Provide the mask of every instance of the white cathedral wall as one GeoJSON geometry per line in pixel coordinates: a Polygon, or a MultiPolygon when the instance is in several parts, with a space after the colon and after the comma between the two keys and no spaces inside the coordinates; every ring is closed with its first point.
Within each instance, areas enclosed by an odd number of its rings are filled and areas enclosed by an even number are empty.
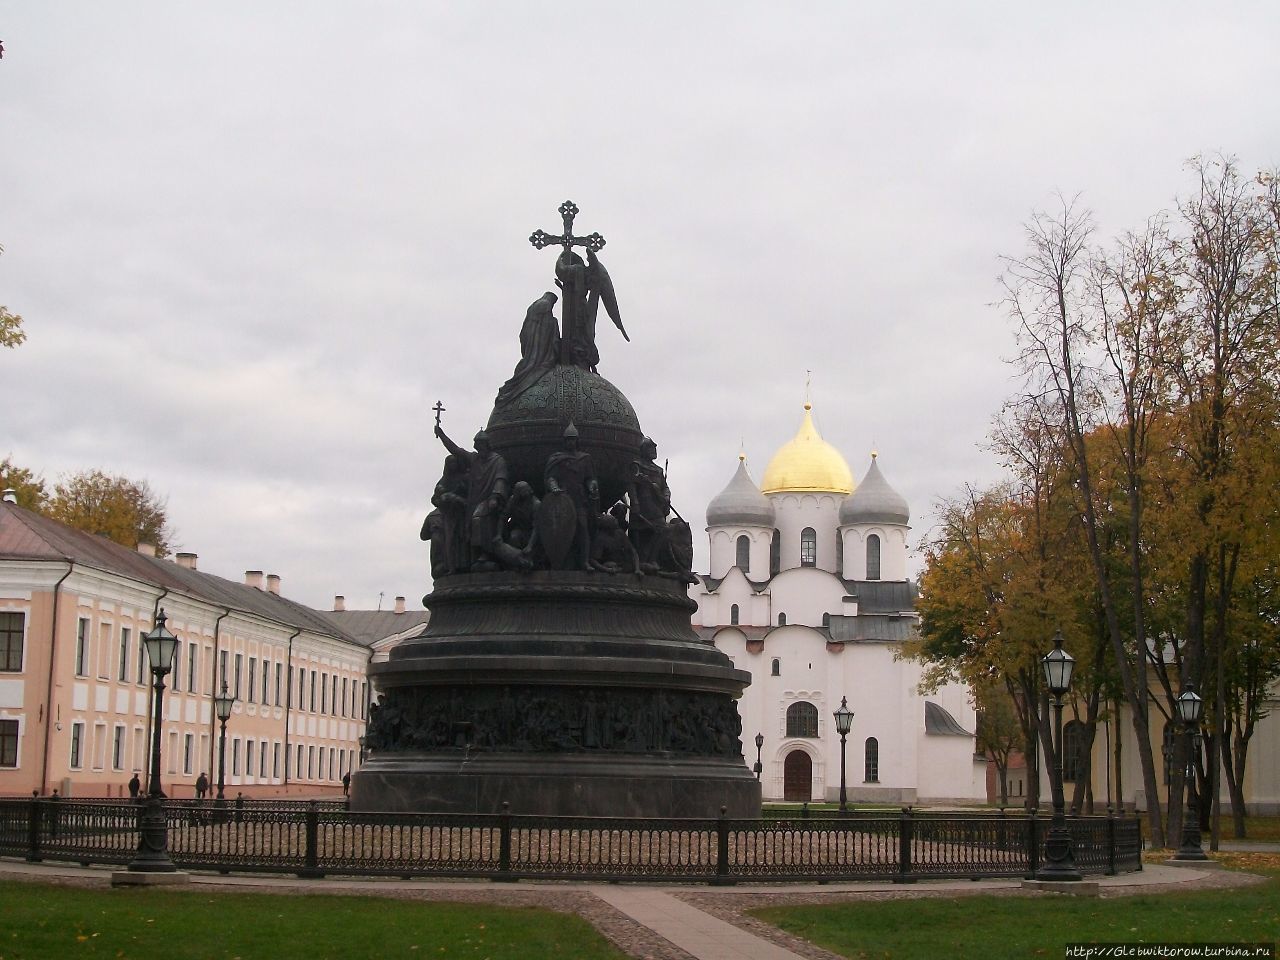
{"type": "Polygon", "coordinates": [[[840,504],[844,499],[842,495],[826,493],[785,493],[768,495],[775,507],[775,522],[780,535],[780,569],[785,570],[800,566],[801,533],[806,526],[813,528],[816,535],[816,567],[831,572],[836,572],[836,541],[840,504]]]}
{"type": "Polygon", "coordinates": [[[883,524],[858,524],[841,526],[840,533],[844,540],[844,555],[845,577],[855,580],[867,579],[866,546],[867,537],[873,533],[879,536],[881,541],[881,567],[880,580],[899,581],[907,579],[906,561],[908,552],[907,535],[908,527],[883,524]]]}
{"type": "Polygon", "coordinates": [[[750,537],[749,569],[743,572],[753,580],[761,581],[769,578],[769,554],[772,537],[772,528],[748,526],[718,526],[714,528],[708,528],[710,553],[709,576],[718,579],[724,577],[736,563],[737,539],[743,535],[750,537]]]}
{"type": "Polygon", "coordinates": [[[842,602],[846,592],[843,583],[834,575],[824,571],[807,568],[798,568],[790,570],[785,570],[771,581],[769,587],[774,624],[779,614],[785,614],[788,624],[822,625],[824,613],[839,613],[842,609],[842,602]]]}

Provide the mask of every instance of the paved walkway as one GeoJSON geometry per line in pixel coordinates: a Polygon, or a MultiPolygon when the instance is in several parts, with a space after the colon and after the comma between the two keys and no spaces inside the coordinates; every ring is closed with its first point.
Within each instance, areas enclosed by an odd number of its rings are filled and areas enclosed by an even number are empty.
{"type": "MultiPolygon", "coordinates": [[[[955,880],[923,881],[906,887],[871,881],[823,884],[748,884],[729,887],[580,883],[546,883],[492,884],[470,881],[414,880],[340,878],[310,881],[290,876],[233,875],[192,873],[191,881],[198,885],[365,893],[374,895],[392,890],[417,892],[470,890],[486,892],[495,903],[517,891],[569,889],[589,894],[652,931],[697,960],[804,960],[801,955],[709,914],[673,895],[672,890],[695,892],[700,896],[749,897],[754,894],[882,895],[891,888],[897,895],[953,890],[966,893],[1020,890],[1020,880],[955,880]]],[[[1148,864],[1139,872],[1095,878],[1104,892],[1109,888],[1134,888],[1180,884],[1190,886],[1221,871],[1148,864]]],[[[108,882],[111,869],[59,863],[33,863],[0,859],[0,876],[108,882]]]]}

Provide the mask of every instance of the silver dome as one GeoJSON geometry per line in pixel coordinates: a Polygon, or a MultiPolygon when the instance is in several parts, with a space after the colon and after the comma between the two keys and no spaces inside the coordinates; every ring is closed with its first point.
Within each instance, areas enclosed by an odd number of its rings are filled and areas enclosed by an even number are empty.
{"type": "Polygon", "coordinates": [[[729,483],[710,503],[707,509],[706,518],[707,526],[760,526],[772,528],[775,522],[775,513],[773,504],[758,488],[747,471],[744,458],[740,458],[737,471],[729,483]]]}
{"type": "Polygon", "coordinates": [[[875,454],[865,476],[853,492],[842,504],[839,515],[841,524],[882,523],[905,525],[909,524],[910,514],[909,507],[905,499],[886,482],[878,467],[875,454]]]}

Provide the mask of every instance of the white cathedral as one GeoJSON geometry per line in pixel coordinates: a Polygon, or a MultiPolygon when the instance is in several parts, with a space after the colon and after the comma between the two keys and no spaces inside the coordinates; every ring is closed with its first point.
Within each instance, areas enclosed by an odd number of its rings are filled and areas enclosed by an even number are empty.
{"type": "Polygon", "coordinates": [[[975,751],[975,713],[967,688],[957,684],[923,696],[919,691],[920,666],[898,657],[902,644],[917,630],[916,587],[906,574],[909,505],[884,479],[874,453],[865,476],[855,489],[846,459],[817,433],[807,401],[800,429],[772,458],[757,488],[742,456],[730,484],[709,503],[706,516],[711,568],[689,592],[698,605],[693,625],[753,678],[739,702],[746,762],[754,769],[758,742],[763,795],[766,800],[835,801],[840,793],[841,744],[832,713],[845,702],[854,715],[846,746],[846,783],[848,800],[893,803],[975,803],[986,798],[986,763],[975,751]]]}

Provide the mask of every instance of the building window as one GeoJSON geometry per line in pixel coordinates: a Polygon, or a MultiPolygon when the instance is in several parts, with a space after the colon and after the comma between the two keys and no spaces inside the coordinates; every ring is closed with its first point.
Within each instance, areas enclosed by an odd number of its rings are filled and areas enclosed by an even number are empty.
{"type": "Polygon", "coordinates": [[[82,722],[73,722],[71,733],[71,744],[70,767],[73,769],[81,769],[83,757],[84,725],[82,722]]]}
{"type": "Polygon", "coordinates": [[[281,693],[283,666],[283,662],[277,662],[275,666],[275,679],[274,702],[274,706],[281,706],[281,693]]]}
{"type": "Polygon", "coordinates": [[[865,740],[864,751],[864,781],[871,783],[878,782],[878,740],[874,737],[870,737],[865,740]]]}
{"type": "Polygon", "coordinates": [[[328,751],[329,755],[329,761],[328,765],[329,775],[329,779],[337,779],[337,774],[335,770],[335,748],[330,747],[328,751]]]}
{"type": "Polygon", "coordinates": [[[315,712],[316,706],[316,696],[317,672],[313,669],[310,673],[310,689],[309,708],[311,712],[315,712]]]}
{"type": "Polygon", "coordinates": [[[112,766],[114,770],[119,770],[123,769],[124,763],[124,740],[125,730],[124,726],[118,725],[114,727],[113,735],[112,756],[112,766]]]}
{"type": "Polygon", "coordinates": [[[234,669],[232,690],[236,699],[240,699],[242,695],[241,683],[242,679],[243,663],[243,654],[236,652],[234,660],[234,669]]]}
{"type": "Polygon", "coordinates": [[[799,701],[788,707],[786,718],[786,736],[794,737],[816,738],[818,734],[818,711],[814,704],[804,701],[799,701]]]}
{"type": "Polygon", "coordinates": [[[194,750],[194,738],[192,734],[188,733],[184,735],[183,762],[183,770],[184,774],[189,775],[193,774],[194,750]]]}
{"type": "Polygon", "coordinates": [[[332,708],[332,715],[337,716],[338,712],[338,678],[336,674],[331,676],[331,692],[330,701],[332,708]]]}
{"type": "Polygon", "coordinates": [[[188,667],[187,671],[188,687],[188,691],[194,693],[198,691],[198,655],[199,645],[194,641],[188,642],[188,667]]]}
{"type": "Polygon", "coordinates": [[[246,752],[245,771],[247,776],[252,776],[254,771],[254,755],[255,741],[251,740],[246,740],[245,748],[246,752]]]}
{"type": "Polygon", "coordinates": [[[240,738],[234,738],[232,744],[233,761],[232,766],[232,772],[234,776],[240,776],[241,765],[240,749],[241,743],[240,738]]]}
{"type": "Polygon", "coordinates": [[[296,761],[295,766],[295,777],[301,779],[302,777],[304,750],[303,745],[299,744],[297,747],[296,761]]]}
{"type": "Polygon", "coordinates": [[[270,664],[264,659],[262,665],[261,702],[265,707],[268,704],[270,664]]]}
{"type": "Polygon", "coordinates": [[[1084,772],[1084,751],[1085,729],[1083,724],[1077,720],[1072,720],[1063,727],[1062,734],[1062,753],[1063,781],[1077,781],[1084,772]]]}
{"type": "Polygon", "coordinates": [[[89,640],[88,636],[89,624],[88,619],[80,618],[78,622],[75,661],[75,671],[77,676],[87,676],[88,648],[89,640]]]}
{"type": "Polygon", "coordinates": [[[736,565],[745,573],[749,572],[750,558],[750,541],[748,536],[744,535],[740,535],[736,541],[736,565]]]}
{"type": "Polygon", "coordinates": [[[822,627],[830,629],[831,616],[829,612],[824,612],[822,619],[822,627]]]}
{"type": "Polygon", "coordinates": [[[774,530],[770,546],[770,577],[780,574],[780,531],[774,530]]]}
{"type": "Polygon", "coordinates": [[[879,536],[874,533],[867,537],[866,548],[867,580],[879,580],[881,576],[881,544],[879,536]]]}
{"type": "Polygon", "coordinates": [[[257,690],[256,684],[257,678],[257,657],[250,657],[248,661],[247,688],[247,700],[251,703],[255,702],[257,690]]]}
{"type": "Polygon", "coordinates": [[[777,620],[778,626],[783,626],[787,624],[786,613],[779,613],[777,620]]]}
{"type": "Polygon", "coordinates": [[[228,663],[229,652],[225,650],[220,651],[219,662],[218,681],[215,685],[215,690],[220,691],[221,685],[227,683],[228,663]]]}
{"type": "Polygon", "coordinates": [[[280,778],[280,742],[274,742],[272,749],[272,778],[280,778]]]}
{"type": "Polygon", "coordinates": [[[138,637],[138,644],[136,661],[137,665],[135,676],[135,682],[140,685],[146,683],[145,642],[143,639],[144,631],[140,630],[138,637]]]}
{"type": "Polygon", "coordinates": [[[342,716],[347,716],[348,682],[348,678],[344,676],[342,680],[341,711],[342,716]]]}
{"type": "Polygon", "coordinates": [[[19,721],[15,719],[2,719],[0,723],[0,768],[17,768],[19,721]]]}
{"type": "Polygon", "coordinates": [[[181,640],[175,641],[174,653],[174,657],[172,661],[172,691],[177,692],[181,690],[180,680],[181,678],[181,640]]]}
{"type": "Polygon", "coordinates": [[[735,625],[739,624],[740,613],[738,604],[732,604],[730,612],[730,621],[731,625],[735,625]]]}
{"type": "Polygon", "coordinates": [[[844,577],[844,544],[843,535],[837,532],[836,541],[836,558],[837,576],[844,577]]]}
{"type": "Polygon", "coordinates": [[[327,707],[328,699],[328,679],[326,674],[322,673],[320,678],[321,698],[321,706],[320,713],[328,713],[327,707]]]}
{"type": "Polygon", "coordinates": [[[802,566],[816,566],[816,533],[814,529],[805,527],[801,534],[801,545],[800,560],[802,566]]]}
{"type": "Polygon", "coordinates": [[[18,672],[22,671],[25,615],[21,612],[0,612],[0,671],[11,672],[18,672]]]}
{"type": "Polygon", "coordinates": [[[308,746],[307,751],[307,779],[312,780],[316,779],[315,750],[315,746],[308,746]]]}
{"type": "Polygon", "coordinates": [[[361,681],[360,688],[361,710],[361,719],[368,719],[368,705],[367,686],[365,681],[361,681]]]}
{"type": "Polygon", "coordinates": [[[771,676],[777,677],[780,676],[780,658],[773,658],[771,662],[771,676]]]}
{"type": "Polygon", "coordinates": [[[267,776],[267,742],[263,741],[260,745],[259,756],[259,777],[265,780],[267,776]]]}
{"type": "Polygon", "coordinates": [[[131,628],[122,627],[120,633],[118,673],[118,681],[127,682],[129,678],[129,656],[131,645],[131,628]]]}

